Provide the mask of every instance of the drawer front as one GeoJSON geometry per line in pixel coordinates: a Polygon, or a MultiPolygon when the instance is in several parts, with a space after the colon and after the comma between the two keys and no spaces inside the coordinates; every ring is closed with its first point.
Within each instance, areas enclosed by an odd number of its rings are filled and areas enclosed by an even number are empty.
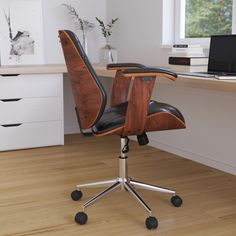
{"type": "Polygon", "coordinates": [[[0,99],[24,98],[35,97],[63,96],[63,76],[59,74],[58,75],[52,74],[53,75],[48,74],[44,74],[42,75],[26,75],[10,76],[4,77],[6,76],[0,76],[0,99]]]}
{"type": "Polygon", "coordinates": [[[51,122],[31,123],[10,127],[6,127],[0,126],[0,151],[12,150],[38,147],[56,145],[64,145],[64,135],[63,124],[59,121],[55,122],[51,122]]]}
{"type": "Polygon", "coordinates": [[[45,121],[63,121],[63,97],[49,97],[47,98],[25,98],[18,100],[19,99],[0,100],[0,125],[20,123],[40,122],[45,121]]]}

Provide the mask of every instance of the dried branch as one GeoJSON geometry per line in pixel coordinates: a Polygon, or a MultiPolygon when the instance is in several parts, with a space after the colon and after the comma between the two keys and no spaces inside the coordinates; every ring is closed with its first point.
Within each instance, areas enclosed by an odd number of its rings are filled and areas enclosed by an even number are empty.
{"type": "Polygon", "coordinates": [[[11,25],[10,12],[8,12],[8,16],[5,11],[6,10],[2,10],[4,11],[5,18],[8,25],[9,35],[10,41],[13,42],[13,37],[11,25]]]}
{"type": "Polygon", "coordinates": [[[110,37],[112,34],[112,29],[114,26],[115,22],[117,22],[119,18],[113,19],[106,25],[105,26],[104,22],[97,17],[96,18],[97,22],[98,20],[99,25],[101,28],[103,36],[106,38],[110,37]]]}
{"type": "Polygon", "coordinates": [[[76,10],[73,6],[64,3],[64,4],[61,5],[63,6],[67,9],[69,14],[74,21],[74,22],[76,29],[80,30],[84,32],[86,31],[90,31],[94,29],[95,25],[95,24],[90,22],[87,20],[80,18],[76,10]]]}

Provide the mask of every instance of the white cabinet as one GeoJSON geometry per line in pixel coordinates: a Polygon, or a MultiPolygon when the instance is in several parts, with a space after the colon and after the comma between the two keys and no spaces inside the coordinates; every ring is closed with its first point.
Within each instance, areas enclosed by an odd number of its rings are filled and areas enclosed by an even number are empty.
{"type": "Polygon", "coordinates": [[[63,74],[31,74],[29,75],[20,75],[0,76],[0,151],[47,146],[56,145],[63,145],[64,143],[63,95],[63,74]]]}

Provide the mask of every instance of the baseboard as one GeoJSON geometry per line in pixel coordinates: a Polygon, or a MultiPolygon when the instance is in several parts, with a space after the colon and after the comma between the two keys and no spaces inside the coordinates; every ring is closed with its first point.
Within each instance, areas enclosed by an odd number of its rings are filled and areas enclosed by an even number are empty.
{"type": "Polygon", "coordinates": [[[72,134],[76,134],[80,133],[80,129],[77,127],[79,126],[75,127],[65,127],[64,132],[65,135],[72,134]]]}
{"type": "Polygon", "coordinates": [[[229,165],[225,163],[214,160],[212,158],[205,156],[200,155],[196,153],[194,153],[184,150],[177,148],[173,146],[162,143],[150,137],[149,140],[149,145],[156,148],[172,153],[190,160],[209,166],[214,168],[231,174],[236,175],[236,167],[229,165]]]}

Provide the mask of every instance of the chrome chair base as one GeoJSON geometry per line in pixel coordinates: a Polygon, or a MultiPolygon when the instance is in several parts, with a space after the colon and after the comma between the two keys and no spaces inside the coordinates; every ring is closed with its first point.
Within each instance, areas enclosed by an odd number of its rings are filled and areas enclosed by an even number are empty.
{"type": "MultiPolygon", "coordinates": [[[[81,189],[85,188],[108,187],[96,195],[92,198],[85,202],[82,206],[82,210],[85,212],[85,209],[93,204],[97,201],[113,191],[119,188],[128,192],[144,207],[149,216],[146,221],[149,220],[154,221],[154,227],[151,228],[156,228],[158,224],[156,218],[152,216],[152,211],[142,198],[136,191],[136,189],[141,189],[170,194],[172,195],[171,201],[174,206],[178,207],[182,205],[182,199],[178,196],[177,196],[175,191],[158,186],[145,183],[134,180],[128,177],[128,168],[127,161],[128,157],[127,154],[129,149],[128,146],[128,142],[129,142],[127,137],[123,138],[122,136],[121,141],[121,155],[119,158],[119,178],[102,181],[91,183],[77,185],[76,190],[80,194],[78,198],[72,200],[79,200],[82,196],[81,189]]],[[[77,223],[84,224],[77,220],[76,221],[77,223]]],[[[86,213],[83,215],[87,217],[86,213]]],[[[80,212],[76,215],[83,213],[80,212]]],[[[87,218],[85,222],[86,224],[87,218]]],[[[148,227],[146,228],[152,229],[148,227]]],[[[147,221],[146,224],[147,225],[147,221]]]]}
{"type": "Polygon", "coordinates": [[[82,206],[83,211],[85,211],[85,209],[93,204],[98,200],[105,196],[109,193],[121,187],[122,191],[124,189],[133,195],[136,200],[143,206],[149,215],[150,216],[152,216],[152,211],[142,198],[136,191],[135,189],[141,189],[153,191],[158,192],[172,194],[174,197],[177,193],[173,190],[168,189],[157,186],[137,181],[130,178],[123,178],[119,177],[116,179],[114,179],[102,181],[91,183],[79,185],[77,185],[77,191],[81,191],[82,188],[106,187],[108,187],[106,189],[99,193],[95,196],[84,203],[82,206]]]}

